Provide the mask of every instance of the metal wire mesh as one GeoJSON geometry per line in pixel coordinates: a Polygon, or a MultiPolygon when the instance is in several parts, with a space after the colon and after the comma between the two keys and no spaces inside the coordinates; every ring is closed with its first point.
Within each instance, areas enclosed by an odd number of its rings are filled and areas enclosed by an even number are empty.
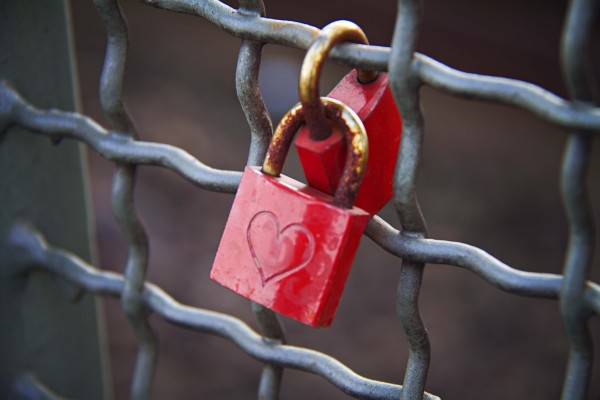
{"type": "MultiPolygon", "coordinates": [[[[497,77],[475,75],[456,70],[414,51],[421,21],[423,1],[399,0],[395,33],[391,48],[350,44],[338,45],[331,57],[350,65],[389,71],[391,87],[403,119],[403,135],[395,178],[394,204],[402,231],[377,216],[370,221],[365,234],[387,251],[402,259],[397,301],[398,314],[409,342],[409,355],[403,385],[375,381],[356,374],[340,362],[324,354],[285,344],[284,333],[274,313],[258,305],[253,307],[263,332],[259,334],[234,317],[180,304],[161,289],[145,281],[149,242],[132,200],[137,165],[155,165],[170,169],[202,189],[234,194],[242,173],[212,169],[178,147],[141,141],[123,105],[122,90],[127,50],[127,29],[116,0],[94,0],[109,35],[100,88],[101,103],[111,125],[107,130],[81,114],[34,108],[7,83],[0,85],[0,129],[16,123],[44,135],[57,135],[79,139],[117,166],[113,181],[112,198],[113,212],[130,246],[124,275],[99,270],[73,255],[49,245],[32,227],[16,226],[9,237],[23,269],[41,269],[60,276],[90,292],[119,297],[140,344],[131,389],[131,398],[148,398],[157,357],[155,339],[147,318],[153,313],[174,324],[229,339],[244,352],[266,364],[259,387],[258,398],[277,398],[284,368],[293,368],[320,375],[345,393],[357,398],[437,398],[424,392],[430,357],[429,339],[419,312],[418,300],[425,263],[441,263],[465,268],[502,290],[519,296],[558,299],[571,349],[562,393],[562,399],[584,399],[590,384],[594,344],[587,321],[600,313],[600,286],[588,280],[594,247],[594,227],[586,180],[593,136],[600,131],[600,109],[593,106],[593,85],[585,71],[585,51],[598,3],[592,0],[575,0],[570,3],[562,37],[562,64],[572,101],[565,100],[529,83],[497,77]],[[458,97],[501,103],[520,108],[569,131],[562,166],[561,191],[569,222],[569,242],[562,275],[526,272],[515,269],[475,247],[462,243],[429,239],[416,194],[416,179],[423,140],[423,116],[419,107],[419,89],[425,85],[458,97]]],[[[297,22],[267,19],[261,0],[241,1],[237,10],[217,1],[168,0],[144,1],[153,7],[200,16],[242,40],[236,73],[236,89],[251,132],[248,165],[261,165],[273,128],[258,87],[261,48],[265,42],[306,50],[319,30],[297,22]]]]}

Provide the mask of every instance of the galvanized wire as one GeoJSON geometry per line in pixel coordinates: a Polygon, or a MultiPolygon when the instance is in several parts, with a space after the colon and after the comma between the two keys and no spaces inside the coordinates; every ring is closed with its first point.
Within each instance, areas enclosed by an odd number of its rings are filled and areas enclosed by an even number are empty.
{"type": "MultiPolygon", "coordinates": [[[[586,184],[590,161],[592,138],[588,132],[574,129],[570,134],[564,151],[561,178],[561,192],[569,223],[569,240],[564,265],[564,281],[561,289],[560,308],[570,345],[570,351],[568,365],[562,392],[563,398],[583,399],[587,397],[588,385],[592,375],[593,342],[588,322],[591,313],[584,301],[584,292],[585,282],[589,275],[593,259],[595,232],[592,207],[586,184]]],[[[593,106],[594,96],[591,76],[587,69],[589,40],[593,22],[597,16],[598,2],[575,0],[571,3],[565,19],[565,24],[561,45],[562,67],[569,91],[575,102],[593,106]]]]}
{"type": "MultiPolygon", "coordinates": [[[[236,74],[236,90],[241,107],[245,114],[250,131],[251,140],[247,165],[252,166],[261,166],[265,157],[273,131],[272,123],[267,109],[259,89],[259,74],[262,49],[265,43],[248,39],[243,39],[239,53],[236,74]]],[[[262,333],[266,340],[275,344],[285,344],[285,336],[282,325],[276,313],[257,303],[252,303],[252,309],[262,329],[262,333]]],[[[258,391],[258,399],[263,400],[276,400],[279,395],[284,369],[268,362],[263,369],[258,391]]],[[[240,12],[260,17],[265,15],[265,7],[262,0],[240,0],[240,12]]]]}
{"type": "MultiPolygon", "coordinates": [[[[285,334],[276,314],[258,304],[251,305],[263,332],[259,335],[235,317],[183,305],[144,279],[149,255],[145,231],[135,209],[133,196],[136,166],[146,164],[167,167],[200,188],[218,192],[235,193],[242,173],[210,168],[180,148],[139,140],[124,106],[121,95],[127,48],[127,29],[116,0],[94,0],[106,26],[108,43],[100,87],[101,103],[111,125],[111,132],[81,114],[34,108],[6,82],[0,82],[0,132],[10,125],[19,125],[46,136],[60,135],[80,140],[117,165],[113,185],[113,211],[128,242],[129,255],[124,275],[98,270],[72,254],[49,246],[34,228],[15,225],[8,240],[15,253],[14,273],[40,268],[90,292],[119,297],[138,339],[139,349],[131,391],[132,399],[148,399],[156,361],[156,344],[146,318],[153,312],[172,324],[229,339],[244,352],[265,363],[258,394],[261,399],[278,399],[284,368],[293,368],[320,375],[344,392],[357,398],[437,399],[425,391],[431,348],[417,302],[425,264],[444,264],[467,269],[500,290],[522,296],[558,300],[571,348],[562,399],[585,399],[590,382],[593,352],[588,320],[600,314],[600,286],[589,281],[594,239],[592,209],[586,187],[592,138],[600,132],[600,109],[594,106],[593,86],[585,65],[586,48],[598,6],[595,0],[573,0],[569,5],[562,38],[562,60],[565,79],[573,99],[568,101],[530,83],[505,78],[477,75],[456,70],[414,51],[421,22],[422,0],[400,0],[392,48],[351,44],[337,45],[330,56],[351,66],[390,71],[390,84],[403,119],[403,133],[394,185],[394,202],[402,231],[376,216],[371,219],[364,233],[382,248],[402,259],[396,307],[408,340],[409,352],[403,386],[370,380],[356,374],[335,359],[318,352],[285,344],[285,334]],[[427,229],[416,194],[416,180],[424,138],[423,117],[419,108],[419,90],[424,84],[455,96],[510,105],[529,112],[553,124],[570,129],[562,166],[561,190],[569,224],[569,241],[562,275],[529,272],[513,268],[480,249],[467,244],[426,238],[427,229]]],[[[273,129],[257,85],[261,51],[265,42],[307,50],[319,29],[302,23],[266,18],[262,0],[242,0],[238,10],[215,0],[144,0],[149,6],[200,16],[242,40],[236,72],[237,94],[249,126],[251,139],[247,165],[261,165],[273,129]]]]}
{"type": "MultiPolygon", "coordinates": [[[[118,162],[114,176],[111,196],[113,213],[128,242],[129,252],[124,274],[125,282],[121,298],[121,304],[138,340],[138,352],[131,387],[131,399],[149,399],[151,385],[156,363],[157,351],[156,340],[147,320],[147,313],[142,302],[142,292],[148,263],[149,251],[148,237],[142,222],[135,209],[134,196],[137,164],[118,162]]],[[[100,98],[103,109],[113,129],[134,139],[138,136],[132,121],[124,107],[122,99],[122,91],[128,44],[126,23],[119,6],[116,0],[93,0],[105,24],[107,32],[107,47],[104,66],[100,81],[100,98]]]]}
{"type": "MultiPolygon", "coordinates": [[[[144,287],[142,300],[145,306],[167,321],[179,326],[205,333],[217,335],[231,341],[247,354],[259,360],[278,366],[296,369],[320,375],[344,392],[359,399],[394,399],[399,397],[402,388],[397,385],[371,380],[358,375],[335,359],[319,352],[308,349],[281,344],[268,340],[252,330],[241,320],[225,314],[199,308],[182,305],[156,286],[146,281],[144,287]]],[[[40,269],[61,276],[69,282],[93,293],[121,297],[125,284],[123,276],[112,272],[98,270],[73,254],[66,251],[49,246],[36,230],[28,226],[18,225],[11,230],[8,244],[15,250],[15,257],[18,261],[14,266],[14,273],[24,273],[29,270],[40,269]]],[[[439,398],[426,393],[425,399],[430,400],[439,398]]]]}
{"type": "MultiPolygon", "coordinates": [[[[421,238],[427,235],[426,224],[416,195],[416,181],[421,151],[424,139],[423,117],[421,113],[419,97],[420,81],[410,68],[421,21],[422,3],[416,0],[402,2],[402,11],[397,16],[389,64],[389,82],[394,98],[402,116],[402,135],[394,182],[394,193],[393,202],[405,236],[421,238]]],[[[397,293],[397,313],[402,323],[409,345],[408,361],[404,379],[404,389],[400,399],[405,400],[421,398],[424,391],[429,367],[431,350],[427,331],[419,311],[419,295],[425,264],[419,261],[403,257],[397,293]]]]}

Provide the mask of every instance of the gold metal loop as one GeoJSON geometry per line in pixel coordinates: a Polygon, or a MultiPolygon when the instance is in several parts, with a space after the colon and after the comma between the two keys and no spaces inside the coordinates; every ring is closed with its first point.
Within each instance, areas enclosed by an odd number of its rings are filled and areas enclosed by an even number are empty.
{"type": "MultiPolygon", "coordinates": [[[[348,208],[352,207],[365,170],[368,157],[368,140],[364,125],[358,116],[350,107],[335,99],[325,97],[321,97],[318,102],[323,105],[326,115],[341,131],[345,138],[347,145],[347,155],[343,173],[332,203],[340,207],[348,208]]],[[[268,149],[262,168],[263,173],[273,176],[279,176],[282,170],[285,159],[294,137],[298,130],[305,122],[306,113],[303,105],[299,102],[284,116],[276,129],[268,149]]]]}
{"type": "MultiPolygon", "coordinates": [[[[324,108],[319,99],[319,80],[324,63],[331,49],[337,44],[347,41],[369,45],[366,36],[359,26],[349,21],[341,20],[330,23],[322,29],[309,48],[303,62],[298,86],[300,100],[304,108],[305,118],[311,137],[316,140],[323,140],[329,136],[330,128],[325,116],[324,108]]],[[[361,83],[369,83],[375,80],[378,75],[377,71],[358,69],[358,78],[361,83]]]]}

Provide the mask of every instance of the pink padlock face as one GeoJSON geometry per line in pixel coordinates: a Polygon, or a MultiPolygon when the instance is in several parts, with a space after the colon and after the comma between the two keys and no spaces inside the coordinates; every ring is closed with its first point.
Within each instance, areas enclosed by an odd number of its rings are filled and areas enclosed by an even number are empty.
{"type": "Polygon", "coordinates": [[[246,167],[223,234],[211,272],[211,278],[222,285],[253,301],[291,318],[312,326],[330,326],[337,307],[361,236],[369,217],[368,213],[358,208],[347,209],[339,208],[331,204],[332,197],[285,176],[273,177],[262,173],[259,167],[246,167]]]}

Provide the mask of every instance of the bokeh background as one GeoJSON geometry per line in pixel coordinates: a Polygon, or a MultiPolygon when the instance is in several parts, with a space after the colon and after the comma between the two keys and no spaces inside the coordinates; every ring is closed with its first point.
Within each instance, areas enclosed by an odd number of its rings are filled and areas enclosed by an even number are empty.
{"type": "MultiPolygon", "coordinates": [[[[511,266],[528,271],[560,273],[566,245],[567,226],[559,195],[559,173],[565,132],[522,111],[503,106],[460,100],[425,87],[421,91],[426,124],[426,137],[418,182],[418,192],[432,238],[459,241],[478,246],[511,266]]],[[[421,310],[432,341],[432,362],[426,390],[447,399],[559,399],[568,349],[556,301],[522,298],[504,293],[469,272],[445,265],[427,266],[421,296],[421,310]]],[[[143,140],[168,143],[182,148],[212,167],[241,171],[247,158],[249,131],[235,94],[235,70],[240,41],[200,18],[158,10],[131,0],[122,0],[130,29],[130,49],[124,96],[143,140]]],[[[426,4],[418,51],[464,71],[517,78],[538,84],[566,98],[557,49],[567,1],[519,0],[487,1],[467,0],[428,0],[426,4]]],[[[247,301],[212,282],[208,276],[233,197],[200,190],[169,171],[153,167],[140,167],[135,201],[147,226],[151,242],[151,258],[148,278],[183,303],[233,314],[258,329],[247,301]]],[[[395,294],[401,262],[364,237],[332,328],[316,330],[284,318],[289,343],[325,351],[368,378],[401,383],[407,359],[407,344],[395,312],[395,294]]],[[[174,327],[151,317],[161,345],[153,390],[154,399],[254,399],[262,366],[225,340],[174,327]]],[[[350,19],[361,26],[373,44],[390,45],[396,10],[395,1],[265,1],[268,17],[295,20],[321,27],[336,19],[350,19]]],[[[98,101],[98,84],[105,48],[105,30],[90,0],[72,1],[73,17],[83,111],[106,126],[98,101]]],[[[126,257],[126,244],[109,210],[112,164],[89,151],[89,158],[100,267],[122,273],[126,257]]],[[[268,44],[263,51],[261,86],[275,122],[297,100],[296,83],[304,52],[268,44]]],[[[136,349],[136,340],[116,299],[104,301],[113,388],[117,399],[127,398],[136,349]]],[[[321,378],[289,369],[283,378],[282,399],[341,399],[348,398],[321,378]]],[[[595,143],[589,181],[594,206],[600,205],[600,152],[595,143]]],[[[350,69],[330,63],[322,76],[321,91],[325,94],[350,69]]],[[[597,353],[590,398],[600,400],[600,358],[597,353]]],[[[394,226],[399,226],[394,210],[388,206],[379,214],[394,226]]],[[[301,179],[297,161],[291,156],[285,172],[301,179]]],[[[600,266],[596,256],[592,278],[599,282],[600,266]]],[[[596,67],[600,53],[596,33],[593,48],[596,67]]],[[[600,337],[598,318],[592,324],[596,342],[600,337]]]]}

